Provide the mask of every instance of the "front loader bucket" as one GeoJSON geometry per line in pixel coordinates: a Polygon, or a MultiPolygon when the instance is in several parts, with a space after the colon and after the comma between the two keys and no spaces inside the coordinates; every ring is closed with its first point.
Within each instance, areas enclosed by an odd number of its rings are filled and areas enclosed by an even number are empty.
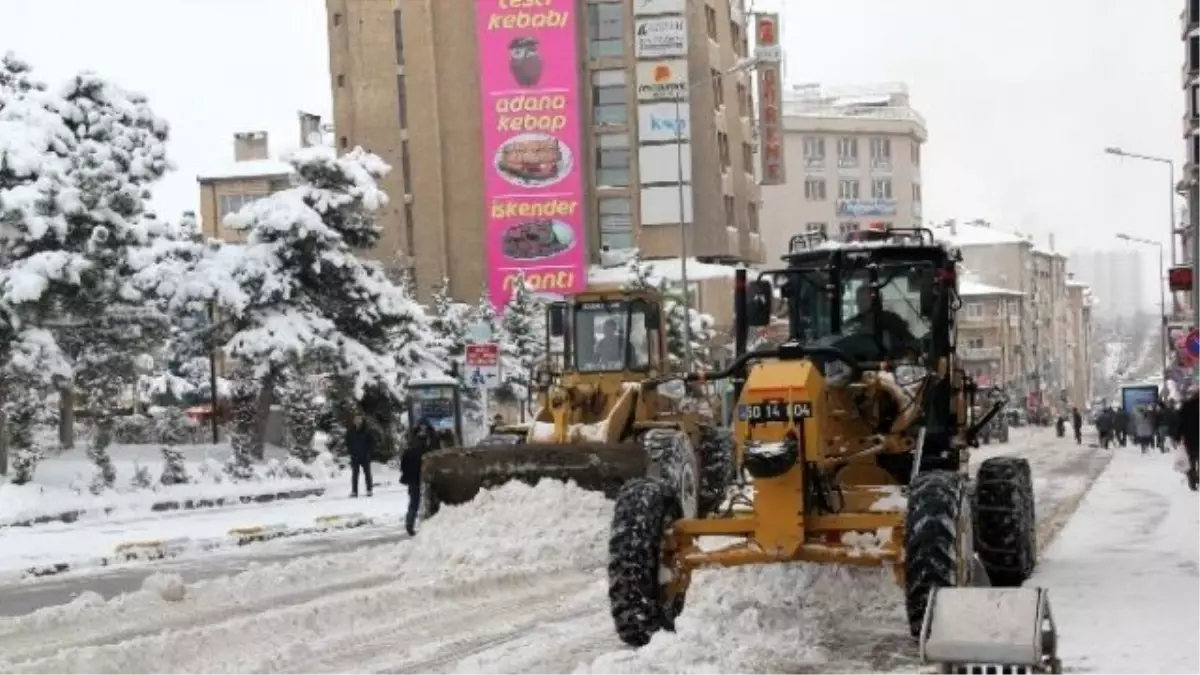
{"type": "Polygon", "coordinates": [[[493,487],[518,479],[531,485],[544,478],[563,481],[573,481],[585,489],[603,492],[612,499],[626,481],[646,474],[645,452],[636,444],[575,443],[563,444],[534,443],[443,449],[423,457],[422,476],[423,490],[430,492],[429,498],[433,504],[460,504],[472,500],[481,489],[493,487]]]}

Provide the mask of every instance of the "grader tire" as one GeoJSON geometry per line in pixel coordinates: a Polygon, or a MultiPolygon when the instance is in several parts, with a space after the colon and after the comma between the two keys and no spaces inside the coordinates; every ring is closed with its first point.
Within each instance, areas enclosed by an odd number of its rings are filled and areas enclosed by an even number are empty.
{"type": "Polygon", "coordinates": [[[668,604],[665,598],[665,590],[660,581],[660,568],[665,532],[680,516],[680,509],[671,488],[662,481],[651,478],[636,478],[624,485],[616,500],[610,536],[608,573],[610,607],[617,634],[623,642],[634,647],[645,646],[660,629],[674,631],[674,619],[682,609],[683,596],[668,604]]]}
{"type": "Polygon", "coordinates": [[[960,474],[946,471],[931,471],[919,475],[911,482],[906,517],[905,601],[910,631],[913,637],[919,636],[930,595],[935,587],[954,587],[958,585],[959,527],[966,486],[960,474]]]}
{"type": "Polygon", "coordinates": [[[1029,463],[1024,459],[1005,457],[987,459],[979,466],[975,487],[975,548],[993,586],[1000,587],[1018,587],[1026,581],[1032,573],[1037,559],[1036,527],[1034,517],[1034,499],[1029,463]]]}
{"type": "Polygon", "coordinates": [[[724,501],[728,486],[733,482],[735,469],[734,450],[734,439],[731,431],[711,426],[701,426],[700,437],[697,449],[700,456],[699,517],[705,517],[716,512],[724,501]]]}

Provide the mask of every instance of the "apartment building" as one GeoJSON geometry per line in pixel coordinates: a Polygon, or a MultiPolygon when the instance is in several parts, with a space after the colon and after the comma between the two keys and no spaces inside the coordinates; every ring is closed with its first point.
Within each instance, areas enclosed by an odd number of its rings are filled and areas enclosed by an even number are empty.
{"type": "Polygon", "coordinates": [[[958,352],[967,371],[974,376],[981,387],[998,386],[1008,388],[1019,381],[1022,373],[1020,355],[1021,303],[1024,293],[988,284],[968,276],[960,279],[959,290],[962,305],[958,313],[958,352]]]}
{"type": "Polygon", "coordinates": [[[1172,251],[1176,253],[1171,266],[1191,269],[1189,289],[1184,290],[1180,284],[1173,284],[1181,289],[1174,292],[1176,305],[1184,316],[1178,317],[1181,323],[1194,324],[1198,321],[1196,313],[1200,306],[1200,297],[1197,293],[1195,278],[1200,258],[1197,254],[1197,245],[1200,238],[1200,149],[1200,0],[1183,0],[1184,6],[1180,15],[1180,31],[1184,49],[1181,77],[1185,99],[1182,132],[1186,147],[1184,174],[1177,187],[1178,192],[1186,196],[1187,204],[1185,217],[1181,218],[1172,251]]]}
{"type": "Polygon", "coordinates": [[[1052,405],[1064,399],[1065,375],[1063,364],[1067,323],[1066,286],[1066,256],[1049,249],[1039,248],[1026,236],[1004,231],[980,220],[960,224],[952,220],[933,229],[938,240],[960,248],[963,254],[963,266],[978,282],[1020,293],[1018,341],[1013,347],[1012,361],[1016,369],[1014,378],[1010,380],[1010,391],[1024,396],[1034,405],[1052,405]]]}
{"type": "Polygon", "coordinates": [[[1092,312],[1094,303],[1091,289],[1087,284],[1074,278],[1069,273],[1066,284],[1066,299],[1068,308],[1065,361],[1065,373],[1069,404],[1083,409],[1092,400],[1093,356],[1092,312]]]}
{"type": "MultiPolygon", "coordinates": [[[[224,228],[224,218],[249,203],[290,186],[293,172],[290,164],[272,155],[268,134],[265,130],[234,133],[232,162],[200,173],[197,177],[200,195],[200,220],[202,233],[207,237],[233,243],[244,240],[244,232],[224,228]]],[[[290,147],[305,147],[322,142],[323,128],[320,116],[300,111],[298,128],[299,134],[298,143],[290,147]]]]}
{"type": "Polygon", "coordinates": [[[1155,290],[1147,288],[1145,281],[1147,277],[1143,249],[1139,247],[1126,247],[1117,249],[1097,250],[1074,250],[1070,255],[1068,263],[1069,272],[1073,274],[1075,279],[1090,286],[1095,296],[1103,300],[1103,305],[1096,308],[1097,314],[1109,319],[1129,318],[1145,313],[1148,298],[1158,302],[1158,295],[1155,290]]]}
{"type": "Polygon", "coordinates": [[[469,298],[490,287],[494,300],[503,301],[517,271],[545,293],[579,290],[587,285],[588,265],[598,261],[600,250],[639,247],[646,258],[677,257],[685,239],[687,254],[712,262],[761,260],[751,73],[737,69],[749,57],[750,37],[742,0],[554,0],[503,4],[497,0],[326,0],[336,145],[341,151],[362,145],[394,166],[383,185],[393,202],[380,220],[385,234],[375,254],[386,263],[412,268],[422,292],[446,277],[455,297],[469,298]]]}
{"type": "Polygon", "coordinates": [[[928,139],[924,118],[910,104],[907,87],[901,83],[839,88],[817,85],[799,85],[788,88],[784,96],[784,130],[786,163],[792,168],[789,185],[762,188],[763,205],[760,225],[764,247],[774,255],[785,253],[790,237],[801,232],[823,231],[831,238],[841,238],[872,222],[882,221],[898,227],[910,227],[922,223],[921,145],[928,139]]]}

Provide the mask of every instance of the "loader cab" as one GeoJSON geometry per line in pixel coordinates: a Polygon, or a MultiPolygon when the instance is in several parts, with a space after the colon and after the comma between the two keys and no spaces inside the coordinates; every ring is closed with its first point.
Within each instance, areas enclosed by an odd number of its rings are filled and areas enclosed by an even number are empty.
{"type": "Polygon", "coordinates": [[[456,377],[445,375],[413,377],[409,382],[408,419],[408,428],[413,429],[420,420],[427,420],[438,434],[444,447],[459,446],[462,440],[461,387],[456,377]]]}
{"type": "Polygon", "coordinates": [[[556,303],[549,308],[549,323],[551,336],[562,339],[564,345],[562,362],[566,372],[586,373],[647,372],[660,371],[664,359],[664,341],[659,303],[648,297],[623,295],[609,297],[601,296],[580,298],[573,301],[556,303]]]}

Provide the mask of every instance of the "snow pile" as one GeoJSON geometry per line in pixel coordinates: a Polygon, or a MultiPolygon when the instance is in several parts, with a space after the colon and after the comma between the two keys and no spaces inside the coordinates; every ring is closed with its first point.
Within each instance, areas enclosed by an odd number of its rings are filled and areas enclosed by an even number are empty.
{"type": "Polygon", "coordinates": [[[445,508],[411,542],[358,549],[338,554],[303,558],[284,565],[255,566],[241,574],[190,585],[183,599],[168,603],[157,582],[147,589],[100,604],[70,605],[44,609],[25,617],[0,619],[0,671],[43,672],[227,672],[320,671],[323,663],[339,673],[366,667],[361,661],[376,652],[346,646],[380,643],[383,657],[403,657],[403,638],[430,624],[453,623],[457,631],[467,632],[472,624],[499,614],[515,622],[526,611],[551,611],[569,594],[594,590],[606,558],[607,532],[612,506],[602,495],[565,484],[545,480],[533,488],[515,482],[482,494],[469,504],[445,508]],[[338,658],[358,659],[359,666],[334,667],[338,658]]]}
{"type": "Polygon", "coordinates": [[[908,638],[901,590],[895,584],[890,571],[879,569],[853,569],[801,564],[789,564],[700,571],[694,574],[684,611],[676,621],[676,633],[660,632],[641,650],[617,649],[579,667],[576,673],[644,673],[837,672],[838,661],[862,659],[863,653],[884,650],[895,643],[898,652],[914,651],[908,638]]]}
{"type": "Polygon", "coordinates": [[[179,574],[171,573],[167,574],[161,573],[155,573],[145,578],[142,584],[141,591],[153,594],[168,602],[179,602],[183,600],[186,594],[186,586],[179,574]]]}

